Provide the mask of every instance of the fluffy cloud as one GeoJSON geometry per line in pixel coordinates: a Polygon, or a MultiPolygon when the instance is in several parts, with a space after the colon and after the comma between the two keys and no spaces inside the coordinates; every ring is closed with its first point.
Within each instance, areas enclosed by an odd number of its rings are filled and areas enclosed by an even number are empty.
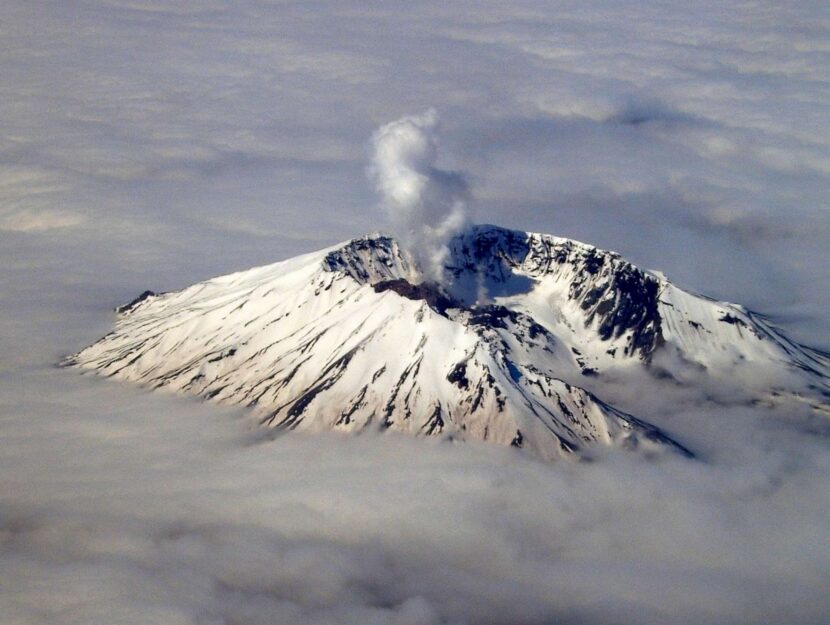
{"type": "Polygon", "coordinates": [[[419,261],[428,277],[441,282],[444,278],[444,265],[448,251],[447,244],[451,237],[459,232],[467,222],[466,206],[468,193],[466,183],[459,173],[443,170],[438,167],[437,114],[433,108],[420,115],[408,116],[381,126],[372,137],[373,156],[369,174],[383,198],[383,204],[401,238],[419,261]]]}
{"type": "Polygon", "coordinates": [[[670,457],[649,461],[622,453],[600,454],[588,463],[541,464],[512,449],[385,436],[289,435],[274,438],[238,413],[51,369],[2,378],[3,397],[23,392],[29,399],[4,408],[3,446],[0,450],[0,577],[3,581],[0,603],[5,623],[171,622],[416,624],[465,623],[694,623],[823,622],[830,607],[825,590],[828,583],[826,532],[830,489],[825,478],[830,462],[824,439],[741,407],[680,408],[673,417],[697,434],[705,461],[670,457]]]}

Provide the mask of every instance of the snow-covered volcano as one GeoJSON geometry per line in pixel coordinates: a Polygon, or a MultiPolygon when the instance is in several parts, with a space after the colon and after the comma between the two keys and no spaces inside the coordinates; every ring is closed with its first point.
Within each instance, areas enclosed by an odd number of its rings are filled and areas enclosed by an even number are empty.
{"type": "Polygon", "coordinates": [[[684,292],[659,275],[640,270],[617,255],[571,240],[477,225],[451,241],[446,284],[422,283],[418,267],[393,238],[375,234],[279,263],[205,281],[178,292],[157,295],[148,292],[120,309],[115,331],[68,360],[70,364],[154,388],[167,388],[222,402],[250,406],[269,427],[315,431],[397,430],[413,434],[490,441],[524,448],[544,458],[554,458],[595,444],[692,453],[668,433],[602,400],[602,376],[646,371],[669,385],[731,380],[755,401],[798,400],[826,412],[830,390],[830,357],[791,342],[764,319],[738,306],[684,292]]]}

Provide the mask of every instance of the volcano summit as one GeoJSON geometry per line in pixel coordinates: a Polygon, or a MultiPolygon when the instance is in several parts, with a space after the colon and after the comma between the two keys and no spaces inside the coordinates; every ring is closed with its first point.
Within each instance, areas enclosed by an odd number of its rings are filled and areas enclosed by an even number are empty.
{"type": "Polygon", "coordinates": [[[114,331],[66,362],[107,376],[253,408],[265,426],[288,430],[358,432],[371,429],[494,442],[524,448],[544,459],[557,458],[600,444],[693,455],[681,440],[636,416],[636,406],[617,407],[602,399],[604,379],[649,374],[651,393],[662,386],[733,385],[752,403],[793,401],[827,415],[830,395],[830,356],[791,342],[765,319],[737,305],[715,301],[678,289],[662,276],[639,269],[616,254],[564,238],[475,225],[450,240],[444,284],[425,281],[416,261],[392,238],[375,234],[282,262],[209,280],[180,291],[158,295],[148,292],[122,308],[114,331]]]}

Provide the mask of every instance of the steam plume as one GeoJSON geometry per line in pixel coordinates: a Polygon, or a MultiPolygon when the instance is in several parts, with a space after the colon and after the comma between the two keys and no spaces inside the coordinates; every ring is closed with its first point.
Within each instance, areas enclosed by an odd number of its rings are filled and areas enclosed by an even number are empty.
{"type": "Polygon", "coordinates": [[[460,173],[440,169],[436,165],[439,149],[436,135],[438,116],[433,108],[422,114],[404,117],[382,126],[372,135],[373,154],[369,174],[383,200],[383,206],[400,238],[422,267],[426,278],[440,282],[444,281],[444,264],[448,254],[447,242],[466,225],[468,190],[466,182],[460,173]]]}

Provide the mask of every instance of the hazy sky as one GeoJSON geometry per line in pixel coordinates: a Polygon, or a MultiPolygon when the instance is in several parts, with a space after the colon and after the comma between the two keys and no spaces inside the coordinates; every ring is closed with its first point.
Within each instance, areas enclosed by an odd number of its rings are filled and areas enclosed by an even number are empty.
{"type": "Polygon", "coordinates": [[[800,341],[830,349],[830,11],[826,2],[298,2],[122,0],[3,0],[0,23],[0,611],[10,623],[503,623],[825,623],[830,577],[827,425],[774,414],[687,406],[665,418],[707,452],[708,462],[649,462],[613,455],[587,466],[545,466],[498,449],[425,445],[403,440],[291,439],[254,442],[245,417],[51,369],[54,362],[108,332],[113,308],[145,289],[171,290],[208,277],[292,256],[383,227],[384,214],[367,175],[373,133],[385,123],[435,108],[441,170],[463,173],[472,220],[578,238],[620,252],[643,267],[662,270],[681,286],[768,313],[800,341]]]}
{"type": "Polygon", "coordinates": [[[774,314],[802,339],[830,347],[826,310],[830,307],[830,272],[826,271],[830,191],[830,12],[825,3],[592,2],[483,2],[289,3],[285,2],[63,1],[4,2],[2,26],[0,122],[0,233],[4,264],[52,263],[50,273],[78,274],[103,265],[121,287],[120,298],[145,287],[173,288],[194,279],[285,257],[375,229],[381,216],[366,176],[369,137],[379,125],[435,106],[441,116],[444,166],[468,173],[478,221],[575,237],[617,251],[694,289],[774,314]]]}

